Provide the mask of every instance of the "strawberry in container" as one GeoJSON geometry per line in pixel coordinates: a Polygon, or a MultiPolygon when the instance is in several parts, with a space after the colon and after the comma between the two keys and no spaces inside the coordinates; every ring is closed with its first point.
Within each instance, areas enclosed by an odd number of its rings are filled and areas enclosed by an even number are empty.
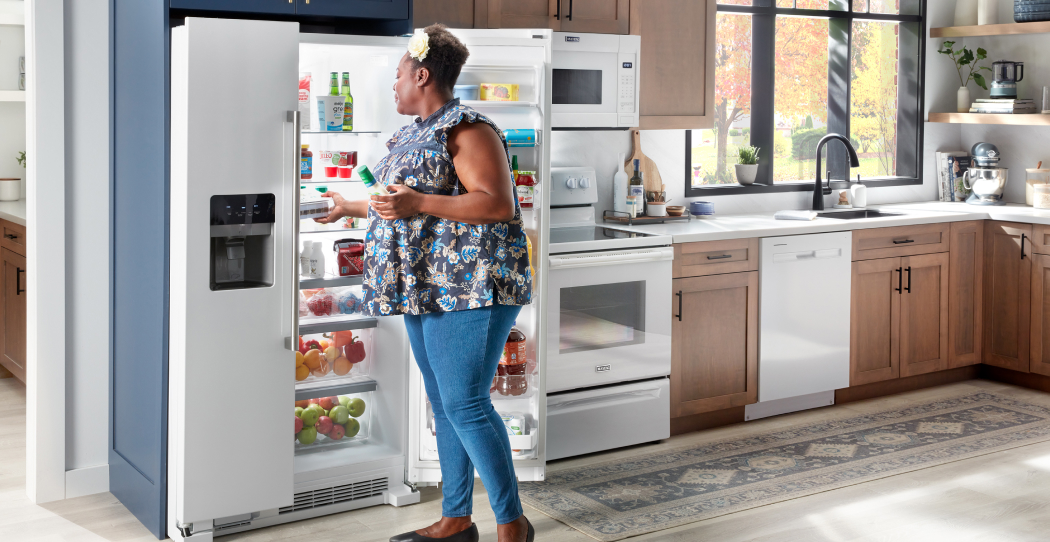
{"type": "Polygon", "coordinates": [[[331,293],[321,290],[309,298],[307,303],[310,313],[316,316],[327,316],[333,314],[334,298],[331,293]]]}
{"type": "Polygon", "coordinates": [[[332,249],[337,252],[337,266],[339,276],[353,276],[363,274],[363,259],[364,241],[357,239],[342,239],[335,242],[332,249]]]}

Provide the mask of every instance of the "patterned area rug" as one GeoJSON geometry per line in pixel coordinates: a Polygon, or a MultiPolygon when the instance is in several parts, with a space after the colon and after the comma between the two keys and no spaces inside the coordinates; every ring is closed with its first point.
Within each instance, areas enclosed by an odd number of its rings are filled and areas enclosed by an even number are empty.
{"type": "Polygon", "coordinates": [[[742,438],[680,448],[655,454],[550,472],[545,482],[519,484],[524,503],[598,540],[613,541],[665,529],[739,511],[1050,439],[1050,409],[987,392],[971,393],[934,401],[929,400],[886,411],[770,431],[742,438]]]}

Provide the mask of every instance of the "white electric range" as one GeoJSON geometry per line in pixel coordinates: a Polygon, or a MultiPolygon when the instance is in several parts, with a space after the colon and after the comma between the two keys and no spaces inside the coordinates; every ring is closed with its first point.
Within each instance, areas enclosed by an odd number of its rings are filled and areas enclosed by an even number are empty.
{"type": "Polygon", "coordinates": [[[547,311],[547,459],[554,459],[669,438],[670,411],[669,382],[671,363],[672,276],[672,237],[633,232],[594,224],[597,178],[592,168],[551,167],[551,219],[547,311]]]}

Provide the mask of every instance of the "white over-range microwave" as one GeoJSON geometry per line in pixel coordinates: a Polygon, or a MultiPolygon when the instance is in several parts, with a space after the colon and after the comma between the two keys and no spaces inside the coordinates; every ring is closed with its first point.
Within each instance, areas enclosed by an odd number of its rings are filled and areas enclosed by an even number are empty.
{"type": "Polygon", "coordinates": [[[574,129],[624,129],[637,126],[639,121],[639,82],[640,36],[555,32],[553,36],[552,108],[551,124],[553,128],[574,129]]]}

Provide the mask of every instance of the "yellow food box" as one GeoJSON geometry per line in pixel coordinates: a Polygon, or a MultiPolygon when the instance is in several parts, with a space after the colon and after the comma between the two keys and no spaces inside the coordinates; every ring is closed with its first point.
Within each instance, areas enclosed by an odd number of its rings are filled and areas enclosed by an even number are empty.
{"type": "Polygon", "coordinates": [[[485,101],[518,101],[518,96],[519,84],[486,83],[480,84],[480,100],[485,101]]]}

